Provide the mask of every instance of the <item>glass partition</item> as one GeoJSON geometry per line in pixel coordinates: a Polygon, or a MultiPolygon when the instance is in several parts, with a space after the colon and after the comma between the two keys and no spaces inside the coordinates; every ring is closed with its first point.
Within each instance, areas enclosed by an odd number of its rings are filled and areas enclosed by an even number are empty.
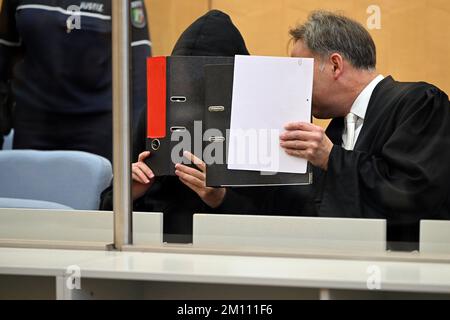
{"type": "MultiPolygon", "coordinates": [[[[375,168],[366,162],[350,175],[353,183],[345,184],[348,151],[335,151],[334,181],[319,192],[309,186],[288,186],[204,187],[208,167],[182,151],[189,151],[203,157],[206,142],[222,143],[203,138],[204,123],[199,123],[201,140],[184,148],[178,138],[165,150],[160,138],[151,136],[147,127],[152,118],[147,115],[150,80],[155,69],[147,69],[147,57],[218,56],[215,52],[191,52],[190,34],[197,32],[195,21],[212,9],[222,10],[231,17],[217,14],[218,26],[213,27],[221,44],[229,40],[233,46],[233,55],[225,51],[222,64],[228,64],[235,54],[256,56],[297,57],[289,30],[306,21],[309,13],[318,7],[341,12],[357,21],[369,32],[377,48],[377,71],[386,78],[391,75],[398,81],[425,81],[448,93],[450,86],[448,58],[450,30],[445,23],[450,7],[440,1],[415,1],[392,3],[384,0],[372,5],[351,1],[309,3],[266,1],[255,10],[253,1],[130,1],[130,7],[121,7],[117,14],[129,28],[114,30],[112,2],[65,7],[42,4],[34,6],[3,0],[0,27],[0,70],[2,117],[6,118],[10,109],[14,111],[14,134],[13,149],[21,149],[23,153],[0,152],[3,158],[0,200],[0,241],[9,246],[16,241],[36,246],[35,240],[78,246],[90,242],[96,248],[115,243],[118,249],[148,251],[225,253],[257,255],[319,256],[448,261],[448,221],[429,221],[449,216],[448,199],[442,196],[447,172],[447,161],[441,161],[438,166],[428,167],[436,160],[425,152],[424,158],[417,160],[413,144],[403,151],[403,137],[387,147],[388,161],[375,168]],[[167,151],[169,175],[161,176],[151,164],[161,151],[167,151]],[[434,179],[427,182],[434,187],[418,188],[415,182],[427,167],[434,179]],[[380,186],[379,175],[398,181],[401,174],[408,175],[407,186],[395,184],[380,186]],[[326,193],[328,202],[322,203],[307,201],[311,191],[326,193]],[[398,197],[400,186],[414,191],[404,198],[398,197]],[[341,198],[345,191],[362,193],[349,199],[341,198]],[[131,203],[134,211],[133,220],[126,219],[131,203]],[[410,157],[394,157],[398,149],[410,157]],[[180,161],[172,161],[173,146],[180,161]],[[86,153],[54,153],[60,151],[74,150],[86,153]],[[376,210],[384,200],[390,207],[376,210]],[[425,21],[419,30],[415,26],[417,21],[425,21]],[[188,159],[183,167],[174,165],[188,159]],[[224,37],[219,31],[229,29],[224,37]],[[113,121],[113,105],[117,112],[113,121]],[[417,212],[424,204],[423,214],[417,212]],[[432,213],[424,209],[435,207],[432,213]]],[[[428,127],[419,132],[408,130],[406,135],[427,138],[429,148],[450,143],[444,129],[429,132],[428,127]]],[[[182,116],[192,101],[169,85],[165,101],[185,110],[175,113],[182,116]]],[[[167,137],[180,136],[191,123],[181,122],[165,128],[167,137]]],[[[174,77],[186,69],[171,67],[169,59],[153,63],[174,77]]],[[[379,135],[395,131],[395,123],[409,118],[400,112],[379,135]]],[[[316,130],[329,128],[330,120],[314,118],[316,130]]],[[[435,103],[442,107],[446,96],[436,96],[437,89],[430,87],[435,103]]],[[[323,178],[323,172],[312,170],[312,185],[323,178]]],[[[192,71],[189,63],[187,76],[204,77],[203,71],[192,71]]],[[[415,129],[429,118],[418,116],[413,122],[415,129]]],[[[372,143],[368,141],[358,156],[363,158],[372,143]]],[[[330,72],[326,64],[316,63],[321,72],[330,72]]],[[[372,161],[381,163],[385,154],[380,152],[372,161]]],[[[210,105],[212,112],[222,112],[221,105],[210,105]]],[[[224,80],[215,88],[219,91],[228,84],[224,80]]],[[[442,148],[438,158],[445,159],[446,148],[442,148]]],[[[228,138],[215,133],[214,138],[228,138]]]]}
{"type": "MultiPolygon", "coordinates": [[[[113,149],[113,135],[129,135],[133,123],[137,122],[146,105],[146,60],[151,54],[151,44],[146,6],[143,2],[130,2],[116,14],[119,18],[113,19],[112,1],[101,1],[97,3],[57,1],[42,1],[35,3],[5,0],[0,2],[0,125],[1,129],[0,176],[1,183],[0,198],[2,226],[1,239],[24,241],[43,241],[49,246],[58,241],[74,244],[93,242],[101,248],[114,242],[112,203],[107,198],[113,175],[113,152],[127,155],[131,145],[119,143],[113,149]],[[117,129],[113,130],[113,100],[118,107],[116,115],[117,129]],[[132,92],[120,93],[125,86],[132,92]],[[113,70],[119,74],[113,82],[113,70]],[[112,47],[125,48],[120,52],[112,47]],[[119,27],[114,32],[113,24],[119,27]],[[120,74],[120,62],[123,66],[120,74]]],[[[121,167],[125,173],[129,171],[129,156],[121,167]]],[[[116,162],[123,162],[120,156],[116,162]]],[[[121,179],[127,183],[130,179],[121,179]]]]}
{"type": "MultiPolygon", "coordinates": [[[[218,204],[213,201],[192,203],[182,196],[183,186],[172,181],[176,177],[158,178],[153,190],[148,197],[135,202],[135,209],[141,211],[150,206],[155,211],[164,211],[164,242],[168,244],[193,243],[194,248],[264,252],[291,252],[307,251],[338,254],[349,251],[392,257],[393,253],[416,252],[408,258],[420,258],[417,252],[421,247],[424,252],[430,252],[419,242],[443,243],[439,253],[445,252],[445,231],[439,237],[433,223],[427,220],[445,219],[448,215],[445,192],[446,185],[438,174],[432,183],[441,183],[438,199],[431,195],[412,192],[402,198],[394,186],[381,185],[381,180],[368,181],[378,169],[386,177],[403,173],[390,171],[398,168],[390,162],[387,168],[368,167],[367,171],[356,173],[368,177],[356,177],[364,191],[350,187],[348,192],[362,193],[352,198],[357,200],[342,200],[341,208],[328,208],[326,215],[301,200],[307,199],[308,187],[283,186],[271,187],[264,186],[245,188],[226,187],[216,194],[220,199],[225,193],[224,202],[217,208],[211,208],[207,203],[218,204]],[[171,205],[165,206],[158,200],[171,198],[171,205]],[[379,209],[382,202],[391,208],[379,209]],[[430,231],[437,238],[429,239],[430,231]],[[360,210],[353,209],[361,205],[360,210]]],[[[175,65],[176,57],[182,51],[184,38],[195,26],[195,21],[209,9],[217,9],[229,14],[233,23],[242,35],[249,53],[256,56],[295,56],[292,30],[299,23],[305,22],[309,14],[318,7],[339,12],[354,19],[368,31],[376,46],[376,62],[377,72],[386,78],[390,75],[398,81],[426,81],[438,87],[444,92],[449,92],[449,78],[430,64],[427,68],[411,69],[412,64],[432,55],[434,61],[445,61],[442,55],[447,54],[450,49],[446,41],[439,41],[442,34],[429,36],[424,34],[433,34],[432,30],[441,30],[447,36],[449,31],[437,17],[447,15],[447,9],[440,2],[424,4],[419,1],[407,4],[397,3],[392,7],[386,0],[373,5],[348,1],[333,4],[300,4],[292,2],[280,3],[276,1],[269,1],[259,6],[257,13],[251,1],[215,1],[195,1],[179,3],[175,1],[149,3],[150,17],[160,12],[173,18],[152,24],[155,56],[171,56],[166,63],[175,65]],[[413,27],[413,21],[429,21],[425,29],[431,31],[423,34],[413,27]],[[189,17],[181,9],[189,5],[189,17]],[[419,51],[416,47],[417,41],[422,44],[419,51]],[[254,12],[250,19],[247,12],[254,12]]],[[[425,141],[438,141],[443,146],[449,141],[442,131],[426,132],[425,141]]],[[[403,165],[398,164],[399,169],[409,170],[406,165],[415,157],[407,151],[402,161],[403,165]]],[[[337,198],[344,194],[346,184],[337,182],[333,185],[337,198]]],[[[330,120],[314,118],[313,123],[325,130],[330,124],[330,120]]],[[[155,154],[152,142],[158,139],[149,139],[146,149],[155,154]]],[[[439,165],[443,176],[448,174],[443,160],[439,165]]],[[[170,91],[170,97],[183,98],[182,94],[170,91]]],[[[227,86],[224,75],[218,90],[227,86]]],[[[171,134],[177,142],[181,134],[177,131],[171,134]]],[[[320,173],[315,172],[313,183],[321,179],[320,173]]],[[[438,98],[440,106],[445,106],[445,98],[438,98]]],[[[167,70],[182,72],[174,67],[169,66],[167,70]]],[[[195,152],[195,142],[187,149],[195,152]]],[[[345,181],[345,174],[334,174],[345,181]]],[[[446,221],[438,225],[445,230],[446,221]]],[[[185,101],[170,101],[180,105],[185,101]]],[[[326,195],[333,198],[333,191],[326,195]]],[[[340,203],[338,199],[329,203],[340,203]]],[[[147,159],[147,165],[153,163],[147,159]]]]}

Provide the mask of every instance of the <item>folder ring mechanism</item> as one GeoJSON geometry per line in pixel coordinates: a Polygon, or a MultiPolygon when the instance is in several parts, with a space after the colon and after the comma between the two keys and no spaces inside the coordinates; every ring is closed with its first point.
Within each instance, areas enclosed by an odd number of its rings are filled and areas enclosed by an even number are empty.
{"type": "Polygon", "coordinates": [[[221,112],[225,111],[225,107],[223,106],[209,106],[208,109],[209,112],[221,112]]]}
{"type": "Polygon", "coordinates": [[[151,148],[155,151],[157,151],[160,147],[161,144],[159,139],[153,139],[151,142],[151,148]]]}
{"type": "Polygon", "coordinates": [[[222,144],[225,140],[225,137],[217,136],[213,136],[209,138],[208,141],[211,142],[222,142],[222,144]]]}
{"type": "Polygon", "coordinates": [[[183,96],[172,96],[170,99],[171,102],[179,103],[183,103],[187,101],[187,98],[183,96]]]}
{"type": "Polygon", "coordinates": [[[185,132],[187,130],[186,127],[176,126],[172,127],[171,126],[170,130],[172,133],[177,132],[185,132]]]}

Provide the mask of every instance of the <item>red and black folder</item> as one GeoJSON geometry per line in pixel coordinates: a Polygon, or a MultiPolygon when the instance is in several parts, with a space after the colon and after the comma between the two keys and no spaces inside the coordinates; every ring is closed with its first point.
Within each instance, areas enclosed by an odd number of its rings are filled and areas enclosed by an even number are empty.
{"type": "Polygon", "coordinates": [[[202,137],[203,130],[199,133],[194,133],[194,125],[196,121],[203,122],[204,117],[205,95],[204,65],[233,63],[234,58],[228,57],[170,56],[172,57],[154,57],[148,59],[147,68],[147,93],[148,97],[147,110],[147,150],[151,151],[151,156],[146,160],[156,176],[174,175],[175,173],[172,151],[181,141],[171,141],[176,135],[181,140],[187,131],[190,135],[192,143],[188,143],[191,147],[184,149],[193,153],[201,159],[202,155],[202,137]],[[195,148],[194,139],[200,140],[195,142],[200,148],[195,148]]]}
{"type": "MultiPolygon", "coordinates": [[[[180,142],[176,138],[188,132],[191,138],[191,143],[187,143],[185,150],[192,152],[199,158],[203,160],[203,151],[209,147],[221,148],[226,156],[228,140],[226,134],[230,127],[234,66],[234,58],[226,57],[173,56],[148,58],[148,65],[147,148],[152,154],[146,161],[154,173],[158,176],[174,175],[175,171],[172,153],[174,149],[180,142]],[[194,122],[203,124],[199,132],[194,132],[194,122]],[[195,148],[195,144],[200,144],[199,148],[195,148]]],[[[225,158],[221,163],[207,163],[207,186],[215,187],[224,186],[298,185],[312,183],[312,173],[300,174],[281,173],[266,175],[253,171],[229,170],[225,158]]]]}

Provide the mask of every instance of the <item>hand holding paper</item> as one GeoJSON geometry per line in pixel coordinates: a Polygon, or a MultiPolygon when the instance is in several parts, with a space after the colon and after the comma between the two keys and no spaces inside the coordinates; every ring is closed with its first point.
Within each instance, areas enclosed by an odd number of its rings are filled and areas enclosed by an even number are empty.
{"type": "Polygon", "coordinates": [[[286,130],[280,137],[281,142],[280,144],[287,154],[310,161],[315,166],[327,170],[329,155],[333,147],[333,144],[330,139],[326,136],[325,131],[322,127],[307,123],[297,122],[299,123],[293,123],[287,124],[285,128],[286,130]]]}
{"type": "Polygon", "coordinates": [[[285,124],[297,121],[306,122],[311,122],[311,105],[313,70],[313,59],[273,57],[236,56],[235,61],[231,122],[228,164],[228,169],[305,174],[307,170],[307,160],[297,157],[293,157],[284,151],[280,145],[280,135],[285,129],[285,124]]]}

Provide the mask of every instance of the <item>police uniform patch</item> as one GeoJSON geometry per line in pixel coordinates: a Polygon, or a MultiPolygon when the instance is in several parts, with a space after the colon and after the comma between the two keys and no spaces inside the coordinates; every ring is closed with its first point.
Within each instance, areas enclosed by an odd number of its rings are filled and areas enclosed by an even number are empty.
{"type": "Polygon", "coordinates": [[[137,28],[143,28],[147,25],[144,9],[145,11],[143,0],[138,0],[140,1],[132,1],[131,4],[131,21],[133,26],[137,28]]]}

